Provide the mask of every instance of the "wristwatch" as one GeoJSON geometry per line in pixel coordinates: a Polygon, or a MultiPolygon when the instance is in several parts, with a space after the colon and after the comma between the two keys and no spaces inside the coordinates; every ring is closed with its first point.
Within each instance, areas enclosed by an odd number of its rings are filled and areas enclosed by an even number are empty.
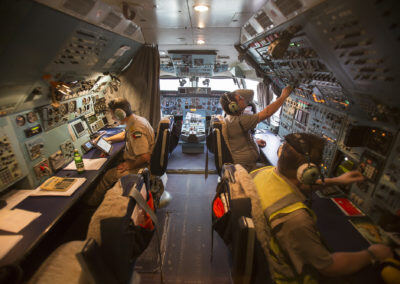
{"type": "Polygon", "coordinates": [[[376,256],[371,250],[367,249],[366,250],[370,256],[372,266],[373,265],[378,261],[378,260],[376,256]]]}

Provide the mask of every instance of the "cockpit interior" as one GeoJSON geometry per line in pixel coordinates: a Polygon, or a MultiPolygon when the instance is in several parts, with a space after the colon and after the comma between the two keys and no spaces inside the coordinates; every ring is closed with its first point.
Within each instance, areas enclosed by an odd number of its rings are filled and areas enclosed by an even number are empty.
{"type": "MultiPolygon", "coordinates": [[[[286,282],[274,274],[274,252],[268,246],[263,234],[276,232],[261,229],[274,222],[259,223],[256,204],[266,205],[249,192],[252,183],[258,191],[257,170],[277,169],[289,136],[299,133],[320,137],[325,145],[317,164],[318,176],[301,202],[316,215],[314,224],[326,252],[335,262],[341,253],[366,252],[358,259],[369,259],[353,271],[326,275],[321,267],[317,272],[327,278],[314,283],[360,283],[400,283],[400,96],[396,94],[400,88],[400,2],[395,0],[1,0],[0,9],[0,283],[297,283],[307,269],[291,262],[290,269],[299,273],[292,282],[286,282]],[[233,144],[241,134],[248,148],[256,147],[258,169],[241,167],[235,152],[246,158],[245,148],[233,144]],[[342,177],[356,172],[363,178],[356,182],[342,183],[342,177]],[[380,259],[373,250],[383,244],[389,257],[380,259]],[[91,199],[100,187],[104,188],[98,203],[94,206],[91,199]]],[[[314,165],[310,154],[317,145],[311,143],[308,150],[293,148],[307,159],[307,169],[314,165]]]]}

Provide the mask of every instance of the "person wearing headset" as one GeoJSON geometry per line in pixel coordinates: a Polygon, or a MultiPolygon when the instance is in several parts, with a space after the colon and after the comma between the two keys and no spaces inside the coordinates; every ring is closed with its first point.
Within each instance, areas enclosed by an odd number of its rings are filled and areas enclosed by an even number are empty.
{"type": "Polygon", "coordinates": [[[119,98],[109,102],[108,106],[112,116],[116,120],[121,124],[126,124],[126,129],[124,131],[112,136],[104,138],[107,142],[116,142],[125,141],[125,148],[123,154],[124,161],[118,164],[118,166],[108,170],[99,183],[95,190],[89,198],[87,203],[93,206],[98,205],[101,201],[106,191],[113,186],[118,179],[125,175],[133,173],[137,173],[138,170],[149,165],[152,151],[155,142],[154,139],[154,130],[148,121],[143,117],[133,114],[130,103],[125,99],[119,98]]]}
{"type": "Polygon", "coordinates": [[[238,90],[226,93],[220,98],[220,103],[227,116],[225,120],[227,126],[228,142],[230,146],[233,160],[235,164],[241,164],[248,172],[258,167],[257,162],[261,156],[257,144],[263,148],[266,144],[264,140],[254,141],[251,131],[256,127],[258,123],[272,116],[282,105],[293,89],[291,86],[286,86],[282,91],[280,97],[259,112],[251,115],[248,115],[243,113],[249,103],[249,97],[253,96],[253,91],[249,90],[238,90]]]}
{"type": "Polygon", "coordinates": [[[318,165],[320,166],[325,140],[314,135],[303,133],[288,134],[279,150],[277,167],[270,166],[256,170],[250,173],[256,186],[259,203],[267,225],[267,238],[264,249],[270,265],[272,277],[275,283],[324,283],[323,276],[335,277],[354,273],[376,261],[382,261],[393,256],[391,249],[385,245],[379,244],[372,245],[366,250],[355,252],[339,252],[331,253],[323,244],[316,226],[315,214],[305,203],[306,198],[304,194],[327,184],[347,185],[356,182],[360,182],[365,179],[359,171],[349,171],[337,177],[329,178],[322,178],[318,165]]]}

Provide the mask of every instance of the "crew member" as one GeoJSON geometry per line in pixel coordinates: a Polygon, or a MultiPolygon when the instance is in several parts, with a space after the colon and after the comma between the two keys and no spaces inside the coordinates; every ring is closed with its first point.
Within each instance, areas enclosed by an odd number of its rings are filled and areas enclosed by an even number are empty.
{"type": "Polygon", "coordinates": [[[271,269],[271,275],[275,283],[318,283],[321,276],[339,276],[353,273],[367,266],[376,260],[380,261],[393,256],[391,249],[383,244],[372,245],[366,250],[355,252],[340,252],[330,253],[322,242],[317,229],[313,211],[304,204],[305,198],[303,194],[326,184],[337,184],[344,185],[363,181],[364,177],[357,171],[352,171],[345,173],[339,177],[320,179],[319,169],[316,165],[320,165],[324,144],[324,140],[312,134],[290,134],[285,137],[286,142],[281,146],[277,167],[267,167],[251,172],[257,191],[262,211],[265,218],[266,230],[265,250],[271,269]]]}
{"type": "Polygon", "coordinates": [[[261,140],[257,142],[252,138],[251,130],[255,128],[258,123],[270,117],[279,109],[291,92],[293,88],[288,86],[283,89],[280,97],[261,111],[252,115],[247,115],[243,113],[249,102],[245,97],[250,90],[238,90],[226,93],[220,98],[220,103],[227,116],[225,120],[227,126],[228,142],[230,146],[232,158],[235,164],[240,164],[249,172],[257,167],[257,162],[261,156],[257,144],[262,147],[265,146],[265,141],[261,140]]]}
{"type": "Polygon", "coordinates": [[[111,112],[113,119],[117,120],[120,124],[126,124],[126,129],[124,131],[112,136],[104,138],[107,142],[116,142],[125,141],[125,147],[123,155],[124,161],[117,166],[107,171],[93,193],[89,198],[87,203],[93,206],[98,205],[101,201],[106,191],[113,186],[118,179],[128,174],[137,173],[139,169],[146,167],[149,165],[151,154],[154,144],[154,132],[149,122],[143,117],[134,114],[129,103],[126,99],[115,99],[108,104],[109,109],[111,112]]]}

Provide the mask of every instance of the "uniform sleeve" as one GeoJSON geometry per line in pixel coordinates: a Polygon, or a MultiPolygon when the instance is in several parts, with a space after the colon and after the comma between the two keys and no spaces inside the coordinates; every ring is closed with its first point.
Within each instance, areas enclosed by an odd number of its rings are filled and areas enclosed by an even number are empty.
{"type": "Polygon", "coordinates": [[[286,252],[299,275],[302,272],[305,265],[310,265],[319,270],[324,269],[333,263],[332,255],[322,243],[313,219],[306,211],[302,210],[301,214],[299,214],[285,222],[281,230],[278,232],[277,237],[281,246],[286,252]]]}
{"type": "Polygon", "coordinates": [[[150,153],[150,145],[147,132],[146,133],[145,129],[139,128],[134,128],[130,129],[128,134],[129,136],[128,143],[130,143],[130,146],[135,156],[138,156],[143,154],[150,153]]]}
{"type": "Polygon", "coordinates": [[[256,127],[258,123],[258,114],[254,114],[252,115],[243,115],[239,116],[239,121],[243,128],[246,132],[256,127]]]}

